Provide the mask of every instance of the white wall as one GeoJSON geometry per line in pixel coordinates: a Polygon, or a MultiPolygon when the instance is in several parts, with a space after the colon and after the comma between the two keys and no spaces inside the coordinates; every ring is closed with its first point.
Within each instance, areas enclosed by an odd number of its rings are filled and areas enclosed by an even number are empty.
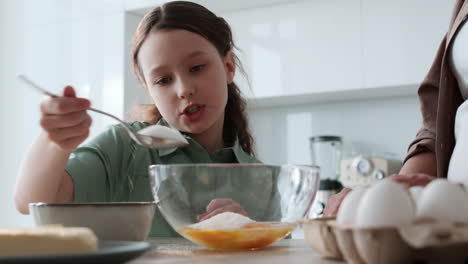
{"type": "MultiPolygon", "coordinates": [[[[20,216],[15,210],[12,197],[17,168],[19,164],[23,148],[23,134],[27,135],[29,131],[22,131],[23,118],[25,114],[23,99],[24,94],[19,86],[15,83],[15,75],[19,67],[22,56],[19,45],[22,41],[23,36],[21,32],[23,28],[21,10],[21,6],[12,1],[1,1],[0,4],[0,102],[0,119],[2,128],[0,134],[0,163],[1,173],[0,177],[1,181],[0,188],[0,227],[12,225],[26,225],[30,223],[29,217],[20,216]]],[[[34,116],[33,110],[29,113],[34,116]]]]}
{"type": "Polygon", "coordinates": [[[407,96],[382,99],[358,100],[312,105],[301,105],[286,107],[256,109],[250,112],[250,118],[253,132],[255,136],[258,156],[263,162],[275,164],[289,163],[294,164],[311,164],[309,137],[317,135],[338,135],[343,137],[344,147],[348,152],[353,151],[365,154],[383,155],[387,152],[396,154],[396,158],[403,159],[408,145],[420,127],[420,116],[418,102],[416,96],[407,96]]]}
{"type": "MultiPolygon", "coordinates": [[[[13,187],[20,162],[30,144],[40,130],[38,122],[39,116],[39,106],[42,96],[17,82],[15,78],[17,73],[23,73],[44,87],[58,94],[63,86],[70,84],[75,87],[79,96],[90,98],[94,107],[110,112],[123,119],[124,113],[124,56],[125,42],[124,38],[125,14],[123,0],[8,0],[0,2],[1,35],[0,48],[1,59],[0,64],[0,102],[2,127],[10,130],[2,129],[0,158],[2,173],[2,181],[0,185],[0,226],[17,226],[32,225],[31,216],[22,216],[15,209],[12,197],[13,187]]],[[[110,124],[116,123],[107,117],[91,114],[93,118],[93,125],[91,129],[91,137],[99,133],[110,124]]]]}
{"type": "Polygon", "coordinates": [[[133,70],[131,54],[131,50],[132,42],[134,35],[136,29],[142,17],[141,15],[131,13],[130,11],[125,14],[125,46],[124,55],[125,61],[124,65],[125,69],[125,80],[124,111],[126,119],[130,119],[133,109],[136,105],[141,104],[151,104],[152,101],[144,87],[142,87],[135,77],[133,70]]]}

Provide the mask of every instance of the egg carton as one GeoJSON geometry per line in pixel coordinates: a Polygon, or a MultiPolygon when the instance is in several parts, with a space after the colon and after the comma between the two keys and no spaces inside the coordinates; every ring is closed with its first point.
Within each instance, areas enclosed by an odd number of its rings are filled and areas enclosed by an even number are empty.
{"type": "Polygon", "coordinates": [[[396,228],[359,228],[337,224],[334,218],[316,218],[302,221],[301,224],[305,238],[310,247],[319,252],[323,257],[345,261],[351,264],[372,264],[377,263],[381,264],[400,263],[466,263],[468,259],[468,224],[462,224],[440,223],[429,221],[420,222],[396,228]]]}

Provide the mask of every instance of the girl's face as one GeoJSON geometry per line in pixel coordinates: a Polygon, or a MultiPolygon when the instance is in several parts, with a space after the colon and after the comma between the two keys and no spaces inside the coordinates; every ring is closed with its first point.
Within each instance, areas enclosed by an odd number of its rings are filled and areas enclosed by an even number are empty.
{"type": "Polygon", "coordinates": [[[227,85],[233,81],[235,70],[235,62],[231,52],[222,59],[215,47],[207,40],[200,35],[184,30],[174,30],[160,30],[150,33],[142,45],[138,57],[148,90],[159,111],[166,121],[179,130],[190,134],[197,135],[208,132],[212,135],[222,135],[225,108],[227,101],[227,85]]]}

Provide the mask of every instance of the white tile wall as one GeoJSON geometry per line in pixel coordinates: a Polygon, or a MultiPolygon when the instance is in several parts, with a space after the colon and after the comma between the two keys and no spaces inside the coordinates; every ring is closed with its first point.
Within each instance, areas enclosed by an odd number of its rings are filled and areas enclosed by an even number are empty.
{"type": "Polygon", "coordinates": [[[309,138],[314,135],[329,134],[343,136],[344,150],[367,154],[383,154],[387,152],[396,154],[396,158],[403,159],[408,145],[415,135],[421,123],[418,102],[416,96],[411,96],[366,100],[355,100],[344,102],[308,105],[301,105],[286,107],[278,107],[255,109],[250,111],[250,121],[256,142],[258,158],[265,163],[278,164],[311,164],[309,138]]]}

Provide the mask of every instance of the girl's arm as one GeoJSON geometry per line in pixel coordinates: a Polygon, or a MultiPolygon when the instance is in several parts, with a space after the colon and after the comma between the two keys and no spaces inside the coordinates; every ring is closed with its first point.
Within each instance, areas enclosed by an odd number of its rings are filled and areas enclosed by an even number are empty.
{"type": "Polygon", "coordinates": [[[87,99],[76,98],[75,93],[72,87],[69,86],[64,88],[63,97],[48,97],[41,103],[41,125],[43,130],[39,136],[33,143],[26,155],[21,165],[15,188],[14,197],[17,210],[24,214],[29,214],[28,204],[33,202],[64,203],[72,202],[74,195],[73,191],[74,187],[71,177],[65,171],[66,164],[71,152],[88,137],[91,120],[90,116],[85,111],[90,107],[90,103],[87,99]]]}
{"type": "Polygon", "coordinates": [[[32,145],[25,157],[21,165],[15,189],[14,198],[17,210],[24,214],[29,214],[28,204],[32,202],[65,203],[73,202],[73,183],[70,176],[65,172],[65,168],[70,152],[69,150],[63,150],[48,138],[46,132],[42,132],[32,145]]]}

